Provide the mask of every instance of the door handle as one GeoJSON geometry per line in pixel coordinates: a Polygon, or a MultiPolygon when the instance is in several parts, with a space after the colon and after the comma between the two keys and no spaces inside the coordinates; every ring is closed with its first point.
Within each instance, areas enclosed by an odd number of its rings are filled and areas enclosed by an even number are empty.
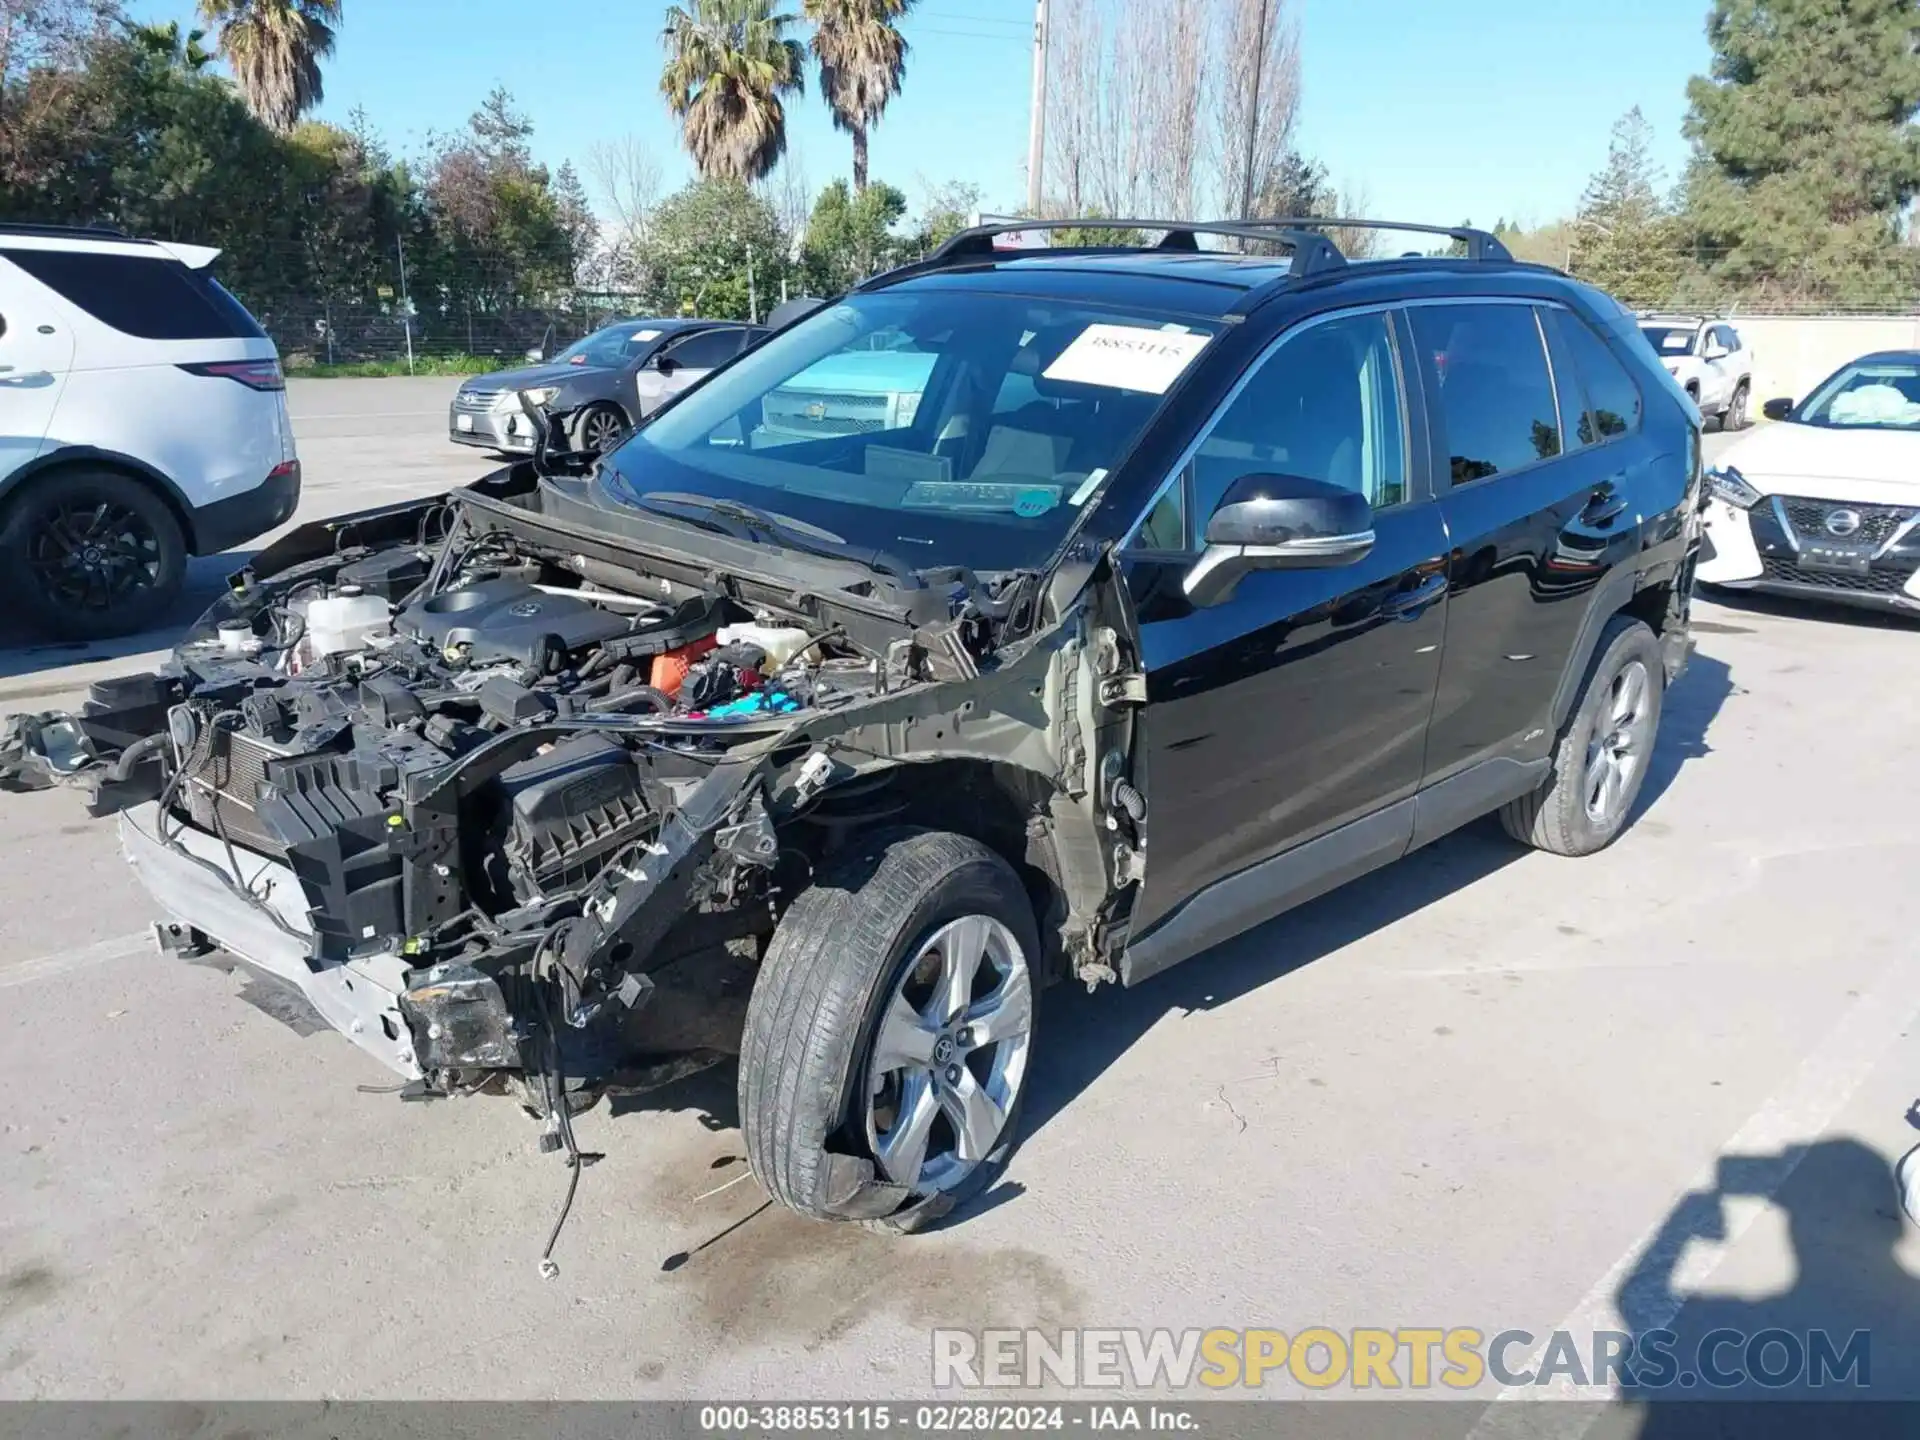
{"type": "Polygon", "coordinates": [[[1619,517],[1628,509],[1630,502],[1610,483],[1597,488],[1581,512],[1581,519],[1592,524],[1603,524],[1619,517]]]}
{"type": "Polygon", "coordinates": [[[1444,574],[1433,574],[1426,577],[1413,589],[1396,593],[1382,602],[1381,613],[1397,619],[1413,619],[1428,606],[1441,598],[1447,590],[1448,580],[1444,574]]]}

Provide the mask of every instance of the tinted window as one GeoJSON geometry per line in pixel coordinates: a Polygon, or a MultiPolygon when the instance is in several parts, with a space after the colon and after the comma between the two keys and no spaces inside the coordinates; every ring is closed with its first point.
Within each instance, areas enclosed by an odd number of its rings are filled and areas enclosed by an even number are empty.
{"type": "Polygon", "coordinates": [[[652,492],[690,492],[759,505],[898,556],[994,571],[1045,565],[1085,506],[1098,503],[1102,485],[1217,331],[1217,322],[1200,317],[989,290],[910,285],[848,295],[780,331],[664,411],[602,464],[603,487],[614,500],[643,501],[652,492]],[[994,401],[1031,395],[1013,411],[994,414],[994,401]],[[1025,377],[1009,391],[1008,375],[1025,377]]]}
{"type": "Polygon", "coordinates": [[[1716,326],[1713,333],[1718,343],[1731,353],[1740,349],[1740,341],[1738,335],[1728,326],[1716,326]]]}
{"type": "Polygon", "coordinates": [[[1437,401],[1439,427],[1443,433],[1454,485],[1467,483],[1560,455],[1562,448],[1555,398],[1539,328],[1532,308],[1518,305],[1465,304],[1412,308],[1409,312],[1422,365],[1437,401]]]}
{"type": "MultiPolygon", "coordinates": [[[[1556,332],[1556,360],[1567,355],[1586,399],[1587,410],[1576,426],[1579,442],[1588,445],[1634,432],[1640,427],[1643,402],[1638,388],[1630,374],[1600,337],[1581,320],[1562,310],[1545,311],[1556,332]]],[[[1562,388],[1565,408],[1571,410],[1575,389],[1571,385],[1562,388]]]]}
{"type": "Polygon", "coordinates": [[[68,250],[8,249],[6,258],[102,323],[133,337],[154,340],[262,338],[264,334],[243,307],[210,277],[168,257],[68,250]]]}
{"type": "Polygon", "coordinates": [[[670,344],[665,351],[677,364],[696,369],[708,369],[716,367],[737,354],[741,347],[742,332],[734,327],[700,332],[670,344]]]}
{"type": "Polygon", "coordinates": [[[1283,473],[1327,481],[1362,492],[1376,508],[1396,504],[1406,499],[1406,451],[1399,379],[1388,316],[1376,313],[1344,317],[1312,326],[1290,337],[1261,364],[1201,442],[1191,468],[1197,515],[1210,516],[1227,487],[1249,473],[1283,473]]]}

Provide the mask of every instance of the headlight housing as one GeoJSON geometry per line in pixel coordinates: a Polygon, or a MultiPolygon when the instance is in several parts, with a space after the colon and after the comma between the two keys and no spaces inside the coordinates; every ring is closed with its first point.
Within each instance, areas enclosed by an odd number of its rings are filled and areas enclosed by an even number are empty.
{"type": "Polygon", "coordinates": [[[1749,510],[1764,497],[1733,465],[1707,469],[1705,480],[1709,494],[1739,509],[1749,510]]]}
{"type": "Polygon", "coordinates": [[[545,406],[559,394],[559,386],[542,386],[523,390],[519,392],[522,400],[537,407],[545,406]]]}

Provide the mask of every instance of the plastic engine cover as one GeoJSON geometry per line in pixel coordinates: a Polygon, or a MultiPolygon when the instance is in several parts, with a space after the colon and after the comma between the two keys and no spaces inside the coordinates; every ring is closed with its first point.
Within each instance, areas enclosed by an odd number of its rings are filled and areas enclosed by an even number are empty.
{"type": "Polygon", "coordinates": [[[395,622],[398,630],[418,636],[442,651],[464,645],[473,664],[504,661],[535,665],[550,648],[572,653],[629,633],[629,619],[570,596],[545,592],[513,579],[494,579],[441,593],[404,610],[395,622]]]}

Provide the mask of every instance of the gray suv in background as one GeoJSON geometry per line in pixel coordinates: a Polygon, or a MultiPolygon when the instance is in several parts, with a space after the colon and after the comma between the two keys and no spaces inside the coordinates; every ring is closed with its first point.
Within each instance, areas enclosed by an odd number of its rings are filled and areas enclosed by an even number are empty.
{"type": "Polygon", "coordinates": [[[609,449],[637,423],[670,398],[765,336],[765,328],[733,322],[681,318],[623,320],[593,332],[547,361],[530,351],[528,366],[474,377],[463,383],[450,405],[449,436],[454,442],[510,453],[531,453],[535,442],[533,427],[521,405],[522,394],[549,411],[570,414],[571,439],[578,449],[600,452],[609,449]]]}

